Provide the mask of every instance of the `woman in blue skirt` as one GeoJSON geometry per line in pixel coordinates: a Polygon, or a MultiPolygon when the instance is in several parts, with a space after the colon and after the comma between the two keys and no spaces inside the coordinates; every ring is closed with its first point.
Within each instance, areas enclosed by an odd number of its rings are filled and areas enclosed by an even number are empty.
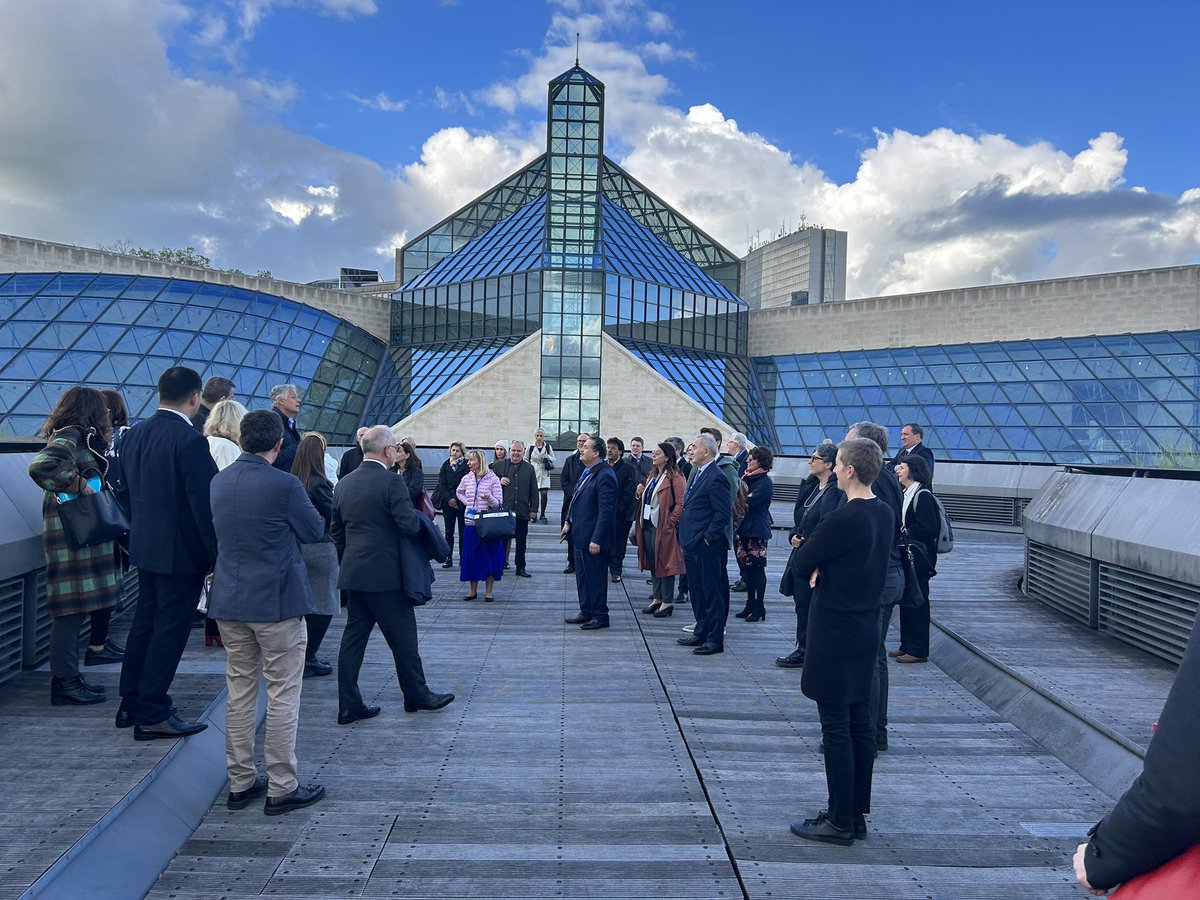
{"type": "Polygon", "coordinates": [[[485,581],[485,602],[492,602],[494,581],[500,580],[504,563],[503,541],[499,539],[480,540],[476,532],[474,518],[477,513],[502,506],[502,487],[498,477],[489,469],[483,453],[473,449],[467,456],[468,471],[459,484],[456,494],[458,500],[465,509],[465,523],[460,561],[460,581],[469,582],[471,591],[463,600],[476,600],[479,580],[485,581]]]}

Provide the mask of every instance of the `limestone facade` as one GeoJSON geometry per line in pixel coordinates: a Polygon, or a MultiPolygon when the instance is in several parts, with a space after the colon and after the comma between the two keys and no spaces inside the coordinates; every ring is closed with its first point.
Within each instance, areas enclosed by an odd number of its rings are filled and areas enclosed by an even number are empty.
{"type": "Polygon", "coordinates": [[[749,353],[753,357],[838,350],[869,349],[1080,336],[1200,329],[1200,265],[1177,267],[851,300],[837,303],[752,311],[749,315],[749,353]]]}

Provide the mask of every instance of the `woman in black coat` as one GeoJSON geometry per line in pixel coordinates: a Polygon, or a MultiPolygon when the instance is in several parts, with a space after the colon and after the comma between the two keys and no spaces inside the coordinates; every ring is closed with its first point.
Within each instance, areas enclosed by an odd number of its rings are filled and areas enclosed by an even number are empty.
{"type": "Polygon", "coordinates": [[[420,496],[424,489],[424,474],[419,460],[412,445],[406,442],[397,443],[397,460],[396,464],[400,475],[405,480],[414,508],[419,510],[419,502],[420,496]]]}
{"type": "Polygon", "coordinates": [[[900,606],[900,645],[898,650],[888,653],[899,663],[922,663],[927,661],[929,654],[930,607],[929,580],[936,572],[937,546],[941,524],[941,518],[932,494],[928,487],[932,476],[928,462],[921,456],[911,455],[896,465],[896,472],[904,492],[902,504],[902,530],[907,541],[912,544],[917,561],[916,571],[924,602],[918,607],[900,606]]]}
{"type": "Polygon", "coordinates": [[[465,446],[462,442],[456,441],[449,444],[449,456],[440,467],[436,492],[441,502],[445,537],[451,550],[442,567],[447,569],[453,566],[454,537],[456,526],[459,534],[459,551],[461,557],[464,520],[464,509],[456,498],[456,493],[461,482],[467,471],[465,446]]]}
{"type": "Polygon", "coordinates": [[[848,502],[826,515],[796,553],[796,577],[809,579],[815,589],[809,611],[807,656],[801,683],[802,693],[817,703],[824,745],[829,807],[812,818],[792,823],[791,832],[805,839],[847,845],[866,836],[865,814],[869,812],[875,748],[874,724],[870,712],[871,689],[876,676],[882,612],[879,604],[897,524],[891,507],[872,493],[871,485],[883,465],[882,451],[874,441],[855,437],[839,444],[835,473],[848,502]]]}
{"type": "Polygon", "coordinates": [[[771,534],[770,504],[773,494],[773,483],[768,473],[773,465],[773,455],[767,447],[754,447],[747,453],[747,469],[742,478],[747,497],[747,512],[735,529],[735,555],[747,593],[745,608],[735,616],[749,622],[765,621],[766,557],[771,534]]]}
{"type": "Polygon", "coordinates": [[[1111,888],[1158,867],[1200,843],[1200,780],[1196,772],[1196,761],[1200,754],[1200,708],[1195,701],[1200,693],[1200,619],[1193,627],[1191,637],[1146,754],[1143,772],[1106,817],[1091,829],[1089,843],[1078,845],[1073,867],[1081,886],[1101,896],[1111,888]]]}
{"type": "MultiPolygon", "coordinates": [[[[809,465],[810,476],[801,485],[794,511],[794,527],[789,536],[791,546],[798,549],[811,534],[825,515],[838,507],[842,496],[833,473],[838,446],[828,441],[816,447],[810,458],[809,465]]],[[[807,627],[812,590],[806,579],[792,577],[792,589],[797,618],[796,645],[792,652],[785,656],[776,658],[774,665],[785,668],[795,668],[804,666],[807,637],[807,627]]]]}

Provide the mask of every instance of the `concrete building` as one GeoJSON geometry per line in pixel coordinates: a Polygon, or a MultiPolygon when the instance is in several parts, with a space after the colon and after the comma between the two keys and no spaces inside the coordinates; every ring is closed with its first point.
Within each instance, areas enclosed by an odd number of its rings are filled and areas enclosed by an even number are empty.
{"type": "Polygon", "coordinates": [[[752,249],[742,260],[739,294],[752,310],[817,304],[844,300],[846,291],[847,232],[806,226],[752,249]]]}

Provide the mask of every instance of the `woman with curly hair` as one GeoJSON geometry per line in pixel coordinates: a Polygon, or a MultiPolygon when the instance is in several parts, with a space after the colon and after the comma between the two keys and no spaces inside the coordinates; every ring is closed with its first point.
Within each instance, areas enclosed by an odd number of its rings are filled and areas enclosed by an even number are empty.
{"type": "Polygon", "coordinates": [[[115,607],[121,595],[121,574],[115,540],[106,541],[74,550],[69,547],[59,515],[57,494],[91,495],[101,488],[109,466],[105,456],[111,442],[112,428],[108,406],[99,391],[80,386],[69,388],[60,398],[39,432],[48,443],[33,459],[28,469],[31,478],[44,490],[43,512],[47,610],[52,620],[50,643],[51,697],[52,705],[91,704],[106,701],[103,687],[88,683],[79,671],[79,634],[91,611],[115,607]]]}

